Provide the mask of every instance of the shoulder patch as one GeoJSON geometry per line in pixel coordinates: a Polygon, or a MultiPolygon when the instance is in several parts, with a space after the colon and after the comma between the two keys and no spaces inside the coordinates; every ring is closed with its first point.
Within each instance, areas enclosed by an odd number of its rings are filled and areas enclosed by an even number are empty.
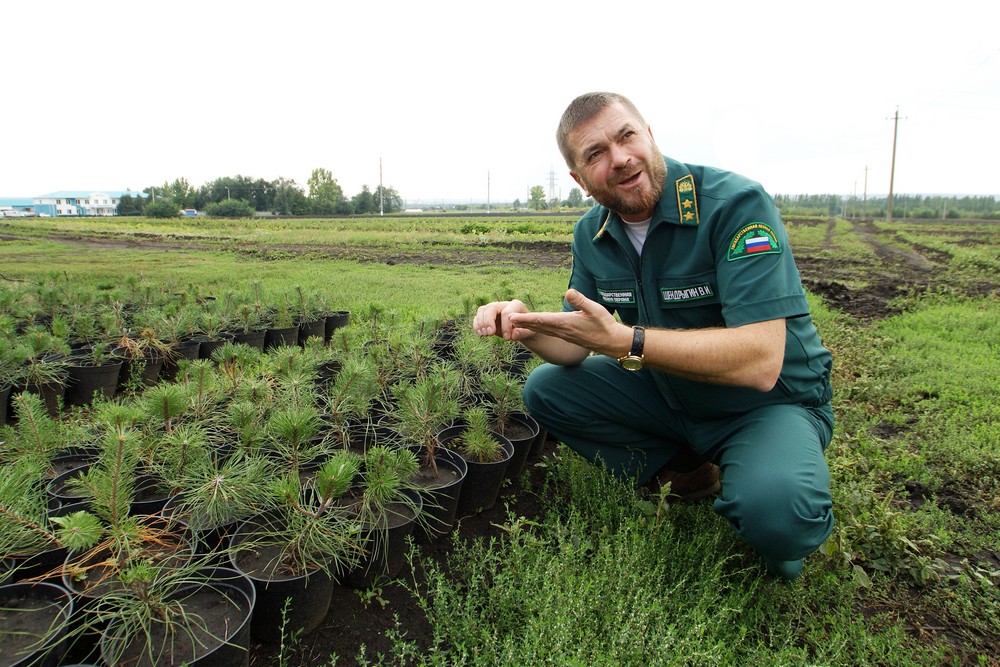
{"type": "Polygon", "coordinates": [[[740,229],[734,236],[729,246],[727,257],[728,261],[732,261],[758,255],[773,254],[780,254],[782,249],[773,230],[766,224],[762,222],[753,222],[740,229]]]}
{"type": "Polygon", "coordinates": [[[699,219],[696,194],[693,175],[689,174],[676,180],[675,185],[678,208],[678,213],[681,224],[691,224],[698,225],[700,221],[699,219]]]}

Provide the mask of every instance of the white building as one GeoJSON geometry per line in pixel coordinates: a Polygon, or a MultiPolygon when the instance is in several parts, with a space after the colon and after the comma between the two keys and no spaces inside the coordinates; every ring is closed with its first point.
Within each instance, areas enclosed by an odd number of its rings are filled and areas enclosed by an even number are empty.
{"type": "Polygon", "coordinates": [[[134,197],[141,197],[145,198],[145,194],[140,192],[104,191],[93,192],[87,191],[60,191],[32,198],[36,209],[37,213],[46,213],[53,216],[117,216],[117,208],[123,194],[128,194],[134,197]]]}

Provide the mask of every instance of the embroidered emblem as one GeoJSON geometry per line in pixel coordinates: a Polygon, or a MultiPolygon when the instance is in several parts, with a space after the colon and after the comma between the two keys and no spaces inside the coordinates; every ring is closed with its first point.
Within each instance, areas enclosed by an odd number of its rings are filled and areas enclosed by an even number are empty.
{"type": "Polygon", "coordinates": [[[733,238],[728,251],[727,260],[731,261],[757,255],[772,254],[779,254],[783,251],[773,231],[767,224],[760,222],[754,222],[740,229],[733,238]]]}
{"type": "Polygon", "coordinates": [[[679,288],[661,288],[661,298],[664,303],[681,302],[705,298],[713,296],[714,292],[710,284],[704,284],[687,287],[679,288]]]}
{"type": "Polygon", "coordinates": [[[598,296],[603,303],[620,305],[625,304],[636,304],[636,298],[635,291],[631,289],[610,290],[598,288],[598,296]]]}
{"type": "Polygon", "coordinates": [[[696,194],[693,175],[689,174],[684,176],[676,181],[676,191],[678,206],[678,211],[681,224],[692,224],[696,225],[700,223],[698,212],[696,194]]]}
{"type": "Polygon", "coordinates": [[[596,241],[600,239],[605,231],[607,227],[610,220],[611,214],[610,209],[602,225],[598,231],[593,238],[592,241],[596,241]]]}

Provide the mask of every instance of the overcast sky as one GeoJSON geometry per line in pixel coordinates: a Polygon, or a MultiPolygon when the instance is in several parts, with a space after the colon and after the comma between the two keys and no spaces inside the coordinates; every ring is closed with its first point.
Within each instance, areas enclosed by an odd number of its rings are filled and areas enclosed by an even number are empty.
{"type": "Polygon", "coordinates": [[[0,5],[0,197],[33,196],[58,190],[139,189],[183,177],[196,187],[222,176],[293,179],[303,187],[314,167],[328,168],[349,196],[380,179],[408,202],[526,200],[529,187],[540,185],[565,198],[574,185],[555,146],[554,127],[567,103],[582,91],[613,90],[629,96],[644,114],[661,149],[676,160],[732,169],[762,182],[771,193],[864,193],[871,195],[889,191],[894,112],[900,108],[895,193],[1000,194],[1000,11],[987,2],[857,1],[826,2],[566,1],[359,2],[73,1],[22,0],[0,5]]]}

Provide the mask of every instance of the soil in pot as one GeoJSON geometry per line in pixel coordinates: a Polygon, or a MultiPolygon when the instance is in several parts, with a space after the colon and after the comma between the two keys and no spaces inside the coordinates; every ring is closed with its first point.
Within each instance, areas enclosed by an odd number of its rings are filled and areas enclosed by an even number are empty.
{"type": "MultiPolygon", "coordinates": [[[[506,471],[513,456],[514,448],[510,441],[496,432],[492,435],[500,441],[503,451],[502,457],[498,461],[492,462],[466,461],[468,471],[459,496],[457,511],[459,517],[471,515],[493,507],[499,494],[500,488],[505,478],[506,471]]],[[[457,443],[466,427],[463,426],[455,426],[444,429],[437,437],[441,444],[450,448],[457,448],[457,443]]]]}
{"type": "MultiPolygon", "coordinates": [[[[457,513],[459,499],[468,470],[467,462],[457,453],[445,447],[439,446],[435,453],[436,473],[431,467],[421,463],[420,471],[409,482],[421,489],[425,530],[418,531],[418,536],[431,539],[445,535],[453,530],[457,513]]],[[[422,462],[422,453],[417,453],[422,462]]]]}
{"type": "Polygon", "coordinates": [[[414,491],[411,496],[416,506],[414,507],[402,502],[390,504],[380,519],[380,525],[371,527],[368,531],[368,539],[365,540],[367,553],[359,565],[345,574],[341,580],[347,586],[358,589],[370,588],[379,577],[395,578],[400,572],[406,561],[407,539],[412,534],[422,507],[422,497],[414,491]]]}
{"type": "Polygon", "coordinates": [[[502,435],[510,441],[514,448],[514,454],[508,467],[505,478],[513,480],[520,476],[530,454],[540,430],[538,423],[528,414],[513,414],[508,416],[502,435]]]}
{"type": "Polygon", "coordinates": [[[66,650],[65,636],[74,607],[72,597],[63,587],[47,582],[31,583],[20,583],[0,586],[0,667],[19,667],[31,665],[60,665],[66,650]]]}
{"type": "Polygon", "coordinates": [[[183,589],[170,599],[181,606],[185,615],[193,621],[185,627],[170,633],[164,624],[158,623],[148,628],[148,643],[135,641],[127,645],[117,645],[119,641],[114,624],[109,627],[101,645],[101,652],[105,663],[133,667],[155,667],[168,664],[180,664],[218,667],[246,665],[249,661],[249,628],[255,600],[253,584],[244,576],[232,570],[220,568],[212,571],[211,581],[183,589]]]}
{"type": "Polygon", "coordinates": [[[260,517],[240,524],[232,535],[229,552],[230,563],[234,569],[245,575],[253,582],[257,599],[250,630],[252,637],[262,642],[271,643],[280,641],[282,632],[282,613],[285,609],[285,631],[308,634],[317,628],[327,614],[335,584],[334,580],[318,568],[301,574],[287,572],[282,562],[283,545],[255,544],[251,549],[244,546],[251,533],[268,520],[260,517]]]}

